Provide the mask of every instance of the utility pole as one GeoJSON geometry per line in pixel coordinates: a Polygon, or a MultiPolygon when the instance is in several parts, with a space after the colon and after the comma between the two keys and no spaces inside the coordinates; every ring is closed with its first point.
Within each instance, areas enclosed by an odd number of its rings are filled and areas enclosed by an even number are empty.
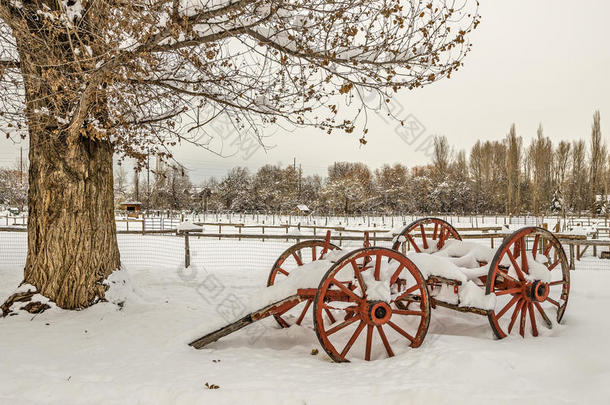
{"type": "Polygon", "coordinates": [[[135,197],[136,201],[139,201],[139,172],[137,168],[137,166],[134,173],[134,185],[135,197]]]}
{"type": "Polygon", "coordinates": [[[150,151],[147,156],[147,176],[146,203],[146,207],[147,211],[149,209],[151,192],[150,191],[150,151]]]}
{"type": "Polygon", "coordinates": [[[20,183],[23,184],[23,146],[21,146],[20,149],[20,183]]]}
{"type": "Polygon", "coordinates": [[[301,199],[302,189],[302,164],[299,164],[299,173],[298,190],[298,196],[299,200],[301,199]]]}

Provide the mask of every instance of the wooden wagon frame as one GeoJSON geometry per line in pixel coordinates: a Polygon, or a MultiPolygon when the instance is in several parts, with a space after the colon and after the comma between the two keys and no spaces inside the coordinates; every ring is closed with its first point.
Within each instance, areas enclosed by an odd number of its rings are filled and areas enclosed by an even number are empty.
{"type": "Polygon", "coordinates": [[[267,281],[267,290],[292,286],[288,280],[295,280],[307,271],[316,276],[315,285],[295,285],[291,292],[235,321],[190,343],[194,347],[199,349],[254,322],[273,316],[281,328],[302,324],[311,308],[314,329],[322,347],[332,360],[343,363],[354,357],[368,359],[394,356],[397,342],[401,349],[419,347],[423,342],[429,327],[432,309],[439,306],[462,312],[469,312],[487,317],[495,337],[501,339],[516,331],[523,337],[539,335],[538,322],[552,329],[554,318],[557,323],[561,322],[567,305],[570,285],[568,262],[560,241],[550,231],[537,227],[521,228],[505,238],[499,249],[481,252],[461,240],[459,233],[447,222],[437,218],[422,218],[406,226],[395,238],[391,249],[370,246],[366,237],[362,248],[344,252],[331,242],[330,231],[324,240],[308,240],[295,244],[282,253],[273,265],[267,281]]]}

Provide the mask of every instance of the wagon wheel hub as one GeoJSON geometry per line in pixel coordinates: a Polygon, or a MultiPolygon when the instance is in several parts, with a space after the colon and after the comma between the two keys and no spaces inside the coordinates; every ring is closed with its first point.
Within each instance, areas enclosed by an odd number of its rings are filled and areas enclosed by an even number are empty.
{"type": "Polygon", "coordinates": [[[392,310],[388,303],[381,301],[366,301],[363,305],[361,312],[365,321],[371,325],[382,325],[389,321],[392,315],[392,310]]]}
{"type": "Polygon", "coordinates": [[[529,285],[526,289],[528,298],[533,301],[537,302],[541,302],[545,301],[549,294],[550,290],[548,284],[540,281],[535,281],[529,285]]]}

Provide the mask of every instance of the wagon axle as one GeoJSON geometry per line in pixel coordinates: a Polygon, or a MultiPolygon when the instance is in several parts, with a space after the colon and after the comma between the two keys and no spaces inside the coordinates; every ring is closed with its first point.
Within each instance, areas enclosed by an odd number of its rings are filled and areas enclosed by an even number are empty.
{"type": "Polygon", "coordinates": [[[526,293],[529,299],[533,301],[540,302],[545,301],[549,294],[550,288],[548,284],[537,280],[530,284],[526,288],[526,293]]]}
{"type": "Polygon", "coordinates": [[[364,320],[365,318],[368,324],[373,325],[383,325],[390,319],[392,314],[392,310],[389,304],[383,301],[369,301],[365,302],[361,311],[364,320]]]}

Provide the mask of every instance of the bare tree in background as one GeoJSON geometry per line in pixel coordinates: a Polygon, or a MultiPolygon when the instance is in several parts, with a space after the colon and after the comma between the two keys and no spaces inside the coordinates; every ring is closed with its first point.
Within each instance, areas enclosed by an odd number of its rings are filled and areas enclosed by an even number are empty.
{"type": "Polygon", "coordinates": [[[432,162],[434,170],[434,175],[438,178],[446,177],[448,175],[448,171],[452,156],[452,151],[446,136],[435,136],[434,138],[432,162]]]}
{"type": "Polygon", "coordinates": [[[580,213],[585,208],[586,198],[588,191],[588,177],[586,161],[586,146],[583,140],[573,141],[572,152],[570,182],[570,204],[574,210],[580,213]]]}
{"type": "Polygon", "coordinates": [[[555,150],[553,157],[553,178],[555,193],[562,199],[561,211],[564,216],[566,211],[565,194],[568,187],[568,179],[570,163],[571,149],[571,144],[566,141],[561,141],[555,150]]]}
{"type": "Polygon", "coordinates": [[[530,145],[528,152],[528,157],[531,174],[531,190],[532,208],[535,215],[537,215],[545,208],[547,204],[551,202],[551,189],[550,185],[552,156],[552,145],[550,139],[544,136],[542,124],[540,124],[537,131],[537,135],[530,145]]]}
{"type": "Polygon", "coordinates": [[[128,193],[128,185],[127,174],[123,165],[119,165],[114,174],[114,193],[115,199],[120,200],[124,200],[128,193]]]}
{"type": "Polygon", "coordinates": [[[596,196],[600,195],[605,198],[606,193],[604,177],[607,149],[605,144],[602,139],[600,111],[596,111],[593,116],[593,120],[590,144],[589,188],[587,206],[588,204],[591,208],[594,213],[596,208],[596,196]]]}
{"type": "Polygon", "coordinates": [[[506,158],[507,186],[507,202],[506,207],[508,215],[517,215],[520,213],[521,201],[521,171],[522,149],[522,138],[516,135],[516,131],[515,124],[512,124],[509,133],[506,138],[506,143],[507,147],[506,158]]]}
{"type": "Polygon", "coordinates": [[[409,169],[401,164],[397,163],[391,166],[387,164],[376,170],[374,178],[375,182],[375,187],[376,201],[374,205],[378,209],[387,210],[390,212],[398,212],[405,209],[408,205],[408,200],[410,197],[408,191],[408,185],[409,169]]]}
{"type": "Polygon", "coordinates": [[[467,36],[480,22],[475,1],[339,0],[139,0],[123,2],[80,0],[55,1],[47,0],[22,1],[0,0],[0,83],[3,130],[10,136],[29,136],[30,146],[28,250],[24,279],[63,308],[84,308],[104,297],[103,280],[120,265],[113,211],[112,157],[115,152],[144,161],[150,153],[170,155],[166,148],[185,142],[207,147],[214,135],[208,124],[224,117],[236,132],[262,137],[268,125],[310,126],[330,132],[337,130],[367,134],[367,112],[385,104],[399,89],[414,89],[453,75],[470,47],[467,36]],[[379,103],[367,106],[371,91],[379,96],[379,103]]]}
{"type": "Polygon", "coordinates": [[[484,201],[483,193],[485,184],[484,179],[484,167],[482,146],[480,141],[477,141],[471,149],[469,160],[469,167],[470,173],[473,183],[473,189],[474,197],[473,208],[475,212],[479,211],[484,201]]]}
{"type": "Polygon", "coordinates": [[[22,209],[26,205],[28,185],[22,178],[22,174],[19,168],[19,164],[17,164],[15,169],[7,168],[0,168],[0,204],[8,204],[22,209]]]}

